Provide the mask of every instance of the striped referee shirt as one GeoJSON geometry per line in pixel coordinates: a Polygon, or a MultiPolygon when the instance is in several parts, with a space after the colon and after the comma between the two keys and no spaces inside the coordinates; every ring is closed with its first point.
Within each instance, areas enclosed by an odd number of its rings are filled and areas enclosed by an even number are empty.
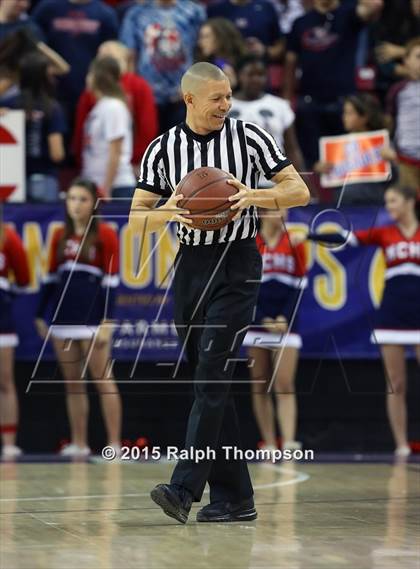
{"type": "MultiPolygon", "coordinates": [[[[252,123],[226,117],[223,129],[204,135],[194,133],[185,122],[174,127],[151,142],[142,160],[137,188],[149,191],[167,198],[186,174],[195,169],[204,166],[216,167],[230,173],[248,187],[258,188],[260,176],[262,175],[269,179],[291,163],[281,152],[272,136],[260,127],[252,123]]],[[[221,229],[208,231],[188,228],[182,224],[178,224],[178,237],[181,243],[187,245],[206,245],[256,237],[257,230],[257,206],[251,206],[242,211],[240,218],[231,222],[221,229]]]]}

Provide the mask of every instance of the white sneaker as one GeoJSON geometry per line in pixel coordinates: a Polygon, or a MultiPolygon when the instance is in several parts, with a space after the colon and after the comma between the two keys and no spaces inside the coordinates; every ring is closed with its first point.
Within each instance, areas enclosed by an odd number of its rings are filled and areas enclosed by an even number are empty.
{"type": "Polygon", "coordinates": [[[8,445],[4,445],[2,448],[2,458],[8,459],[12,459],[22,455],[22,449],[15,445],[9,444],[8,445]]]}
{"type": "Polygon", "coordinates": [[[265,451],[267,457],[266,460],[270,462],[271,461],[277,456],[274,453],[278,452],[277,446],[264,444],[257,450],[261,451],[265,451]]]}
{"type": "Polygon", "coordinates": [[[411,449],[409,446],[405,445],[403,446],[397,447],[394,453],[397,458],[404,458],[408,457],[411,453],[411,449]]]}
{"type": "Polygon", "coordinates": [[[108,445],[110,448],[114,449],[115,453],[115,458],[120,458],[122,454],[122,448],[120,444],[114,444],[110,445],[108,445]]]}
{"type": "Polygon", "coordinates": [[[90,455],[91,451],[89,447],[81,447],[78,445],[72,443],[67,445],[66,445],[62,448],[60,452],[60,456],[75,457],[85,457],[90,455]]]}
{"type": "Polygon", "coordinates": [[[285,450],[294,451],[303,449],[302,448],[302,443],[299,441],[291,440],[293,441],[285,441],[283,444],[282,450],[284,451],[285,450]]]}

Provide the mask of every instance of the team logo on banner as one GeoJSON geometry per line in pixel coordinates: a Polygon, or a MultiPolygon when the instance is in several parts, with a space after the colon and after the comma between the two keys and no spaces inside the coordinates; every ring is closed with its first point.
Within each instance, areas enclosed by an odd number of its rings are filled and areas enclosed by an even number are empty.
{"type": "Polygon", "coordinates": [[[391,167],[389,162],[382,159],[380,150],[389,145],[389,135],[387,130],[380,130],[367,133],[353,134],[330,137],[321,137],[320,142],[320,161],[332,164],[332,171],[321,176],[321,184],[325,187],[334,187],[363,182],[382,182],[388,180],[391,175],[391,167]]]}

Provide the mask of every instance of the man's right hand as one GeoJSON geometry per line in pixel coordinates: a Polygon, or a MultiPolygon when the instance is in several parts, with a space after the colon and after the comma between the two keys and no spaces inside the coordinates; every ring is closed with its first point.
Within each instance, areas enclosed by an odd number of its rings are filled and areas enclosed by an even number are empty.
{"type": "Polygon", "coordinates": [[[191,226],[192,220],[184,216],[186,214],[190,214],[190,210],[183,209],[178,207],[178,202],[184,198],[183,194],[178,194],[178,195],[174,192],[164,205],[156,209],[162,212],[165,217],[165,221],[175,221],[186,225],[191,226]]]}

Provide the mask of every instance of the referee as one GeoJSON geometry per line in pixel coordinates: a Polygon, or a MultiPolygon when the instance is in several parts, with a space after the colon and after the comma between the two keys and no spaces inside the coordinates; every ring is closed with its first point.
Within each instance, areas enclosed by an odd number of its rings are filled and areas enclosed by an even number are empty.
{"type": "Polygon", "coordinates": [[[179,460],[174,470],[170,484],[159,484],[151,493],[152,499],[170,516],[185,524],[193,501],[200,502],[207,481],[210,487],[210,503],[197,513],[197,522],[247,521],[257,518],[253,497],[253,489],[246,460],[227,460],[221,449],[225,446],[240,447],[240,434],[231,385],[236,359],[248,326],[252,323],[263,263],[255,244],[257,229],[257,207],[273,209],[306,205],[309,199],[308,189],[290,162],[280,151],[271,135],[256,125],[227,117],[231,106],[232,93],[228,79],[220,69],[212,64],[201,62],[190,67],[183,77],[181,86],[186,107],[186,120],[152,141],[144,156],[130,214],[130,225],[137,234],[156,231],[170,221],[177,221],[180,247],[175,260],[174,291],[175,312],[174,317],[179,338],[193,371],[195,397],[188,421],[185,449],[192,450],[190,459],[179,460]],[[203,231],[190,228],[191,221],[177,205],[182,195],[175,196],[173,190],[187,173],[201,166],[214,166],[232,174],[234,179],[228,181],[239,190],[230,200],[237,213],[232,221],[220,230],[203,231]],[[210,449],[217,456],[196,462],[192,456],[194,451],[210,449]],[[270,179],[276,184],[271,189],[258,189],[260,175],[270,179]],[[165,205],[156,207],[161,198],[168,198],[165,205]]]}

